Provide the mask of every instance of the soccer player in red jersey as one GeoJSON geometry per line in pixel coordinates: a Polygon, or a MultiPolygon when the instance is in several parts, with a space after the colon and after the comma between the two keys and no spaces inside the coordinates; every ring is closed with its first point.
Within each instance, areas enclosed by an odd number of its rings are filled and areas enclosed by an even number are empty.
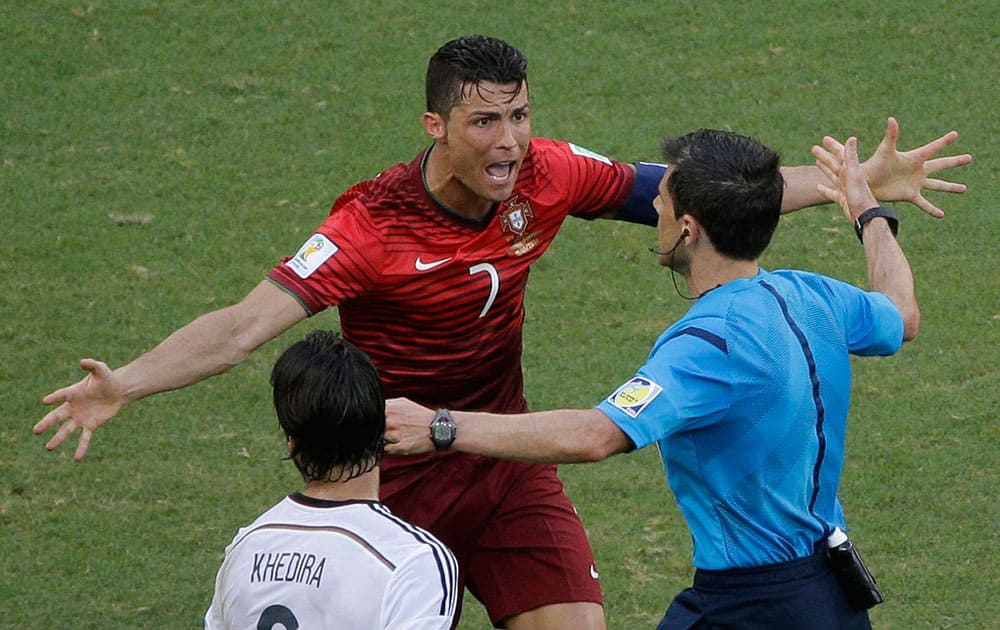
{"type": "MultiPolygon", "coordinates": [[[[44,404],[60,404],[35,425],[36,434],[59,427],[46,446],[53,450],[80,427],[76,458],[85,456],[92,434],[124,405],[155,393],[187,386],[225,371],[304,318],[332,306],[339,308],[343,335],[369,355],[378,368],[387,397],[405,396],[430,407],[503,412],[526,411],[520,362],[525,288],[531,263],[546,250],[567,215],[656,224],[652,203],[664,166],[621,163],[567,143],[531,137],[526,58],[503,40],[476,35],[447,42],[431,58],[427,73],[427,109],[422,122],[433,143],[408,164],[400,164],[350,189],[335,202],[332,212],[296,254],[284,260],[239,303],[199,317],[138,358],[115,370],[90,358],[80,362],[89,374],[77,383],[47,395],[44,404]]],[[[485,606],[498,628],[603,628],[604,623],[597,569],[582,526],[562,488],[554,467],[501,461],[462,454],[440,453],[413,459],[384,458],[381,497],[394,513],[433,532],[456,552],[465,585],[485,606]]],[[[891,118],[885,138],[864,168],[879,199],[910,201],[936,217],[944,214],[921,195],[923,189],[963,193],[964,186],[930,178],[933,172],[969,163],[971,156],[932,158],[956,138],[951,133],[908,153],[896,150],[898,127],[891,118]]],[[[816,185],[828,181],[816,166],[785,167],[784,212],[825,202],[816,185]]],[[[449,426],[434,429],[443,447],[449,439],[449,426]]]]}

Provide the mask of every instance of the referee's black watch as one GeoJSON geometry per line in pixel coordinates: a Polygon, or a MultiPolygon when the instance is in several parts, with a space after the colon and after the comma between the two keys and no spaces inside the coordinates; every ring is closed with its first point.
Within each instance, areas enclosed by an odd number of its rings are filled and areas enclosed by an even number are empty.
{"type": "Polygon", "coordinates": [[[897,235],[899,222],[894,210],[890,207],[884,206],[876,206],[865,211],[856,218],[854,226],[859,241],[863,242],[862,230],[867,223],[876,218],[885,218],[894,237],[897,235]]]}
{"type": "Polygon", "coordinates": [[[449,449],[456,437],[457,431],[457,427],[450,413],[447,409],[438,409],[430,426],[430,437],[437,451],[445,451],[449,449]]]}

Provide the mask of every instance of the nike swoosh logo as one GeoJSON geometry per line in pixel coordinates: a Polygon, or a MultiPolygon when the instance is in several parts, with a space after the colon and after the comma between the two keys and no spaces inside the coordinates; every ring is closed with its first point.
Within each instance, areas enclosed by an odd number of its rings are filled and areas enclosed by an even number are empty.
{"type": "Polygon", "coordinates": [[[590,573],[592,578],[596,580],[599,579],[599,574],[593,564],[590,567],[590,573]]]}
{"type": "Polygon", "coordinates": [[[415,262],[415,266],[418,271],[427,271],[444,264],[450,261],[452,257],[445,258],[440,260],[424,263],[419,256],[415,262]]]}

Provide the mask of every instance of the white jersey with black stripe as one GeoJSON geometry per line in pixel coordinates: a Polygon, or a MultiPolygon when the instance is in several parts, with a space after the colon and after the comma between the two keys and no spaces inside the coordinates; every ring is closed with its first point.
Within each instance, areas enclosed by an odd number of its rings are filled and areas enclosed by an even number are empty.
{"type": "Polygon", "coordinates": [[[333,502],[294,494],[282,500],[246,528],[241,528],[227,549],[217,576],[213,601],[205,617],[205,629],[255,628],[422,629],[449,629],[458,601],[458,568],[452,553],[430,533],[393,515],[388,508],[376,501],[333,502]]]}

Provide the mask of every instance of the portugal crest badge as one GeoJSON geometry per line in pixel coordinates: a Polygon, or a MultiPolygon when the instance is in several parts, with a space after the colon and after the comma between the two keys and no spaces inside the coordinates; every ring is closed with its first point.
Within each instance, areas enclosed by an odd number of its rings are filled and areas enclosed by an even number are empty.
{"type": "Polygon", "coordinates": [[[517,237],[522,236],[527,231],[530,222],[534,217],[533,211],[528,200],[520,201],[515,197],[505,202],[503,210],[500,213],[499,218],[503,231],[507,232],[511,232],[517,237]]]}

